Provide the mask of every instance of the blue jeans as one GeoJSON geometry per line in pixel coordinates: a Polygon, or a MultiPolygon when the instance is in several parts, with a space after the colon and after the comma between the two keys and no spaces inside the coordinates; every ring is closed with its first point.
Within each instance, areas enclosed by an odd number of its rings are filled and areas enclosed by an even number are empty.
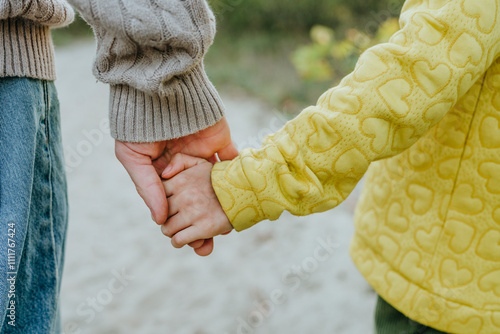
{"type": "Polygon", "coordinates": [[[64,253],[64,245],[68,216],[67,191],[61,140],[59,105],[54,83],[45,81],[26,78],[0,78],[0,277],[0,333],[8,333],[39,334],[60,332],[58,313],[58,304],[64,253]]]}

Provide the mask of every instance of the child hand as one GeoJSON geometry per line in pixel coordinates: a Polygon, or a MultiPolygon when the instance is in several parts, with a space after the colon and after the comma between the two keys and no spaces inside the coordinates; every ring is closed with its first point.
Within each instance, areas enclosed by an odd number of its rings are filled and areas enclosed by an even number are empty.
{"type": "Polygon", "coordinates": [[[194,250],[200,255],[209,255],[213,248],[213,237],[222,234],[226,234],[233,229],[217,198],[211,183],[211,172],[213,165],[208,161],[183,154],[176,154],[161,176],[167,180],[163,182],[168,200],[168,221],[162,227],[162,233],[172,239],[172,245],[178,249],[188,244],[192,244],[197,240],[208,239],[202,246],[194,250]]]}

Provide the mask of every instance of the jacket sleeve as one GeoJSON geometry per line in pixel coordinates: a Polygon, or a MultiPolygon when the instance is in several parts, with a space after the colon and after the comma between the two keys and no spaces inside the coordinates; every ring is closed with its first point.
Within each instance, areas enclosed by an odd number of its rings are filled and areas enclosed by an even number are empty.
{"type": "Polygon", "coordinates": [[[400,20],[401,30],[392,37],[389,43],[378,45],[366,51],[360,58],[353,73],[344,78],[339,85],[323,94],[316,105],[306,109],[276,133],[266,138],[261,150],[246,149],[235,160],[216,164],[212,172],[212,183],[222,206],[236,230],[243,230],[265,219],[276,220],[285,209],[295,215],[306,215],[327,210],[336,206],[346,198],[366,171],[371,162],[396,155],[412,145],[442,118],[487,70],[499,53],[500,25],[497,20],[499,1],[432,1],[427,2],[408,0],[404,5],[400,20]]]}
{"type": "Polygon", "coordinates": [[[0,20],[15,18],[21,18],[37,22],[44,25],[56,27],[59,26],[63,26],[70,23],[74,17],[74,13],[71,7],[63,0],[42,1],[40,0],[0,0],[0,20]]]}
{"type": "Polygon", "coordinates": [[[112,136],[119,140],[131,142],[152,142],[181,137],[197,132],[214,124],[223,117],[223,105],[218,93],[206,75],[203,65],[203,59],[215,36],[215,18],[205,0],[178,0],[160,1],[138,0],[69,0],[93,28],[97,39],[97,54],[93,71],[98,80],[110,84],[110,123],[112,136]]]}

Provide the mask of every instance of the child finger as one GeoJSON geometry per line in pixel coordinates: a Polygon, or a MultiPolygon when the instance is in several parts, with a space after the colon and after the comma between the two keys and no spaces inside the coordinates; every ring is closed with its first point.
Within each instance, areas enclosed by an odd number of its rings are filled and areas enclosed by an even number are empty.
{"type": "Polygon", "coordinates": [[[200,239],[204,239],[204,237],[201,232],[198,228],[194,226],[191,226],[179,232],[174,235],[171,240],[173,247],[177,248],[181,248],[190,243],[200,239]]]}
{"type": "Polygon", "coordinates": [[[201,162],[206,160],[187,155],[180,153],[176,153],[167,167],[162,174],[162,178],[169,179],[181,172],[194,166],[201,162]]]}
{"type": "Polygon", "coordinates": [[[166,191],[168,198],[168,219],[172,218],[174,216],[180,212],[178,203],[177,198],[178,196],[173,195],[166,191]]]}
{"type": "Polygon", "coordinates": [[[176,189],[179,189],[175,187],[174,186],[174,179],[170,179],[172,180],[164,180],[162,181],[166,196],[166,197],[170,197],[174,195],[176,189]]]}
{"type": "MultiPolygon", "coordinates": [[[[171,238],[177,233],[178,233],[183,230],[190,227],[190,226],[182,216],[181,214],[177,214],[169,219],[167,221],[164,225],[161,226],[161,230],[164,235],[170,238],[171,238]]],[[[196,238],[198,239],[190,240],[189,243],[195,241],[199,239],[204,239],[202,238],[196,238]]]]}

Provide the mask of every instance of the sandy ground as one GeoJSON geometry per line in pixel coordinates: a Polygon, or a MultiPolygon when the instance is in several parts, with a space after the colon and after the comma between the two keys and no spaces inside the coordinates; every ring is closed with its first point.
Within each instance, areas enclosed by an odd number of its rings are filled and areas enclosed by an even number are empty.
{"type": "MultiPolygon", "coordinates": [[[[69,181],[70,215],[65,271],[62,289],[63,333],[205,334],[330,333],[372,333],[375,295],[351,262],[348,253],[348,245],[353,232],[352,219],[355,195],[333,211],[304,218],[297,218],[286,214],[277,222],[264,222],[249,230],[216,239],[216,250],[209,258],[199,258],[188,248],[176,251],[154,223],[123,168],[114,157],[113,142],[106,128],[108,97],[108,87],[97,83],[90,72],[94,49],[93,43],[80,43],[57,50],[59,80],[57,84],[61,98],[63,131],[69,181]]],[[[225,96],[228,119],[239,147],[257,146],[264,135],[278,129],[285,120],[259,101],[250,98],[225,96]]]]}

